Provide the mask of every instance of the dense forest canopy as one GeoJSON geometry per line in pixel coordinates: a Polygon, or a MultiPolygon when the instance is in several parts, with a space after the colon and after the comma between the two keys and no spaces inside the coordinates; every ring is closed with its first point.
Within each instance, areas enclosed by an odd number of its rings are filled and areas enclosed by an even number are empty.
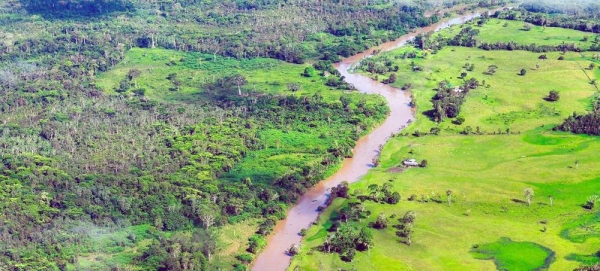
{"type": "Polygon", "coordinates": [[[121,12],[133,9],[133,4],[120,0],[63,0],[59,1],[49,0],[20,0],[20,2],[27,11],[31,13],[39,13],[49,17],[72,16],[70,17],[81,16],[95,16],[107,13],[119,11],[121,12]]]}

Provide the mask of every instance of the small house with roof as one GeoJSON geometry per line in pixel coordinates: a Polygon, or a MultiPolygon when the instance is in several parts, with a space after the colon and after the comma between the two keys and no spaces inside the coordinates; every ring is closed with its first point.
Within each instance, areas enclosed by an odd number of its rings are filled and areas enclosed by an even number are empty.
{"type": "Polygon", "coordinates": [[[406,166],[419,166],[419,163],[414,159],[409,159],[402,162],[402,164],[406,166]]]}

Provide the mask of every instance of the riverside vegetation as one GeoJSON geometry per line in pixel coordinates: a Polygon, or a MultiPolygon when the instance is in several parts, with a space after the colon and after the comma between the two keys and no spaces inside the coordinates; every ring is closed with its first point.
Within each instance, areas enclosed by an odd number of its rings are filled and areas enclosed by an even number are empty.
{"type": "Polygon", "coordinates": [[[335,198],[316,223],[305,231],[305,238],[290,266],[290,270],[573,270],[583,265],[597,265],[577,270],[596,270],[600,261],[597,252],[600,247],[598,225],[599,161],[596,156],[600,148],[598,133],[598,86],[600,57],[597,14],[581,12],[576,16],[564,9],[552,16],[538,13],[540,6],[532,2],[522,8],[501,12],[435,33],[418,36],[413,44],[365,59],[355,71],[412,92],[417,118],[409,127],[394,137],[383,147],[377,166],[359,182],[350,185],[346,197],[335,198]],[[356,252],[350,247],[342,251],[329,250],[330,243],[336,243],[341,231],[369,230],[371,241],[367,250],[356,252]],[[420,167],[405,168],[401,163],[409,158],[422,162],[420,167]],[[385,195],[399,194],[400,201],[390,204],[385,195]],[[543,18],[545,22],[539,23],[533,18],[543,18]]]}

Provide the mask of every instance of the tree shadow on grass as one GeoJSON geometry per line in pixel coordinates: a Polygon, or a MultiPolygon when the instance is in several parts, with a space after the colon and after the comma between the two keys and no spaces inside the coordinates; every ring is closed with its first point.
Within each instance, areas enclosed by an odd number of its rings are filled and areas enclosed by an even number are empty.
{"type": "Polygon", "coordinates": [[[516,203],[521,204],[527,205],[527,202],[523,200],[514,198],[512,199],[511,200],[511,201],[516,203]]]}
{"type": "Polygon", "coordinates": [[[435,110],[433,109],[425,111],[424,112],[423,110],[422,115],[427,117],[428,118],[433,121],[435,121],[435,110]]]}

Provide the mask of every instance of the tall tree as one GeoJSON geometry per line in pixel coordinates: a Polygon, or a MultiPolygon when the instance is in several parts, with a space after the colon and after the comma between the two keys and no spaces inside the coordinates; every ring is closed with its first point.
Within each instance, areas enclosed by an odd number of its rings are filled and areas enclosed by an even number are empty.
{"type": "Polygon", "coordinates": [[[524,195],[528,205],[529,207],[531,204],[531,199],[533,198],[534,194],[534,192],[532,188],[526,188],[524,191],[524,195]]]}
{"type": "Polygon", "coordinates": [[[231,79],[233,83],[237,86],[239,96],[243,96],[242,95],[241,87],[247,83],[247,82],[246,78],[243,75],[237,74],[233,76],[232,75],[231,79]]]}

